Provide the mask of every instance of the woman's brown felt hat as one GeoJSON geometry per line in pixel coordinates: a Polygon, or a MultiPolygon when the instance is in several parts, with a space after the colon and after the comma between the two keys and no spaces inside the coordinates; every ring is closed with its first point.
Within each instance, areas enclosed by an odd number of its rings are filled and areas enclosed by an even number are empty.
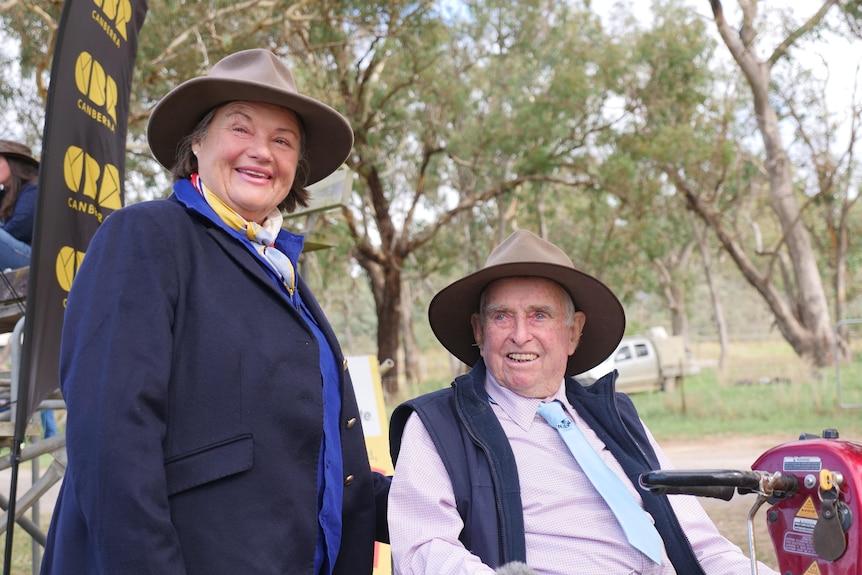
{"type": "Polygon", "coordinates": [[[308,185],[315,183],[338,169],[348,157],[353,145],[353,132],[347,120],[335,110],[319,101],[299,93],[290,71],[278,57],[268,50],[253,49],[238,52],[224,58],[215,64],[207,75],[185,81],[163,97],[153,110],[147,126],[147,137],[153,156],[168,170],[172,169],[177,160],[178,145],[183,138],[191,133],[206,114],[216,107],[234,101],[262,102],[276,105],[292,110],[300,118],[304,128],[306,158],[310,166],[308,185]]]}
{"type": "Polygon", "coordinates": [[[39,161],[33,157],[31,149],[27,146],[18,142],[9,140],[0,140],[0,155],[8,158],[10,157],[30,163],[38,167],[39,165],[39,161]]]}
{"type": "Polygon", "coordinates": [[[566,375],[573,375],[587,371],[605,360],[617,347],[625,331],[625,314],[621,303],[607,286],[595,278],[575,269],[570,258],[556,246],[525,230],[517,230],[491,252],[482,269],[454,282],[436,294],[429,305],[429,321],[436,337],[450,353],[471,367],[481,356],[474,340],[470,317],[479,311],[480,296],[487,286],[496,280],[511,277],[537,277],[549,279],[559,284],[569,293],[577,310],[585,313],[587,320],[576,351],[568,360],[566,375]]]}

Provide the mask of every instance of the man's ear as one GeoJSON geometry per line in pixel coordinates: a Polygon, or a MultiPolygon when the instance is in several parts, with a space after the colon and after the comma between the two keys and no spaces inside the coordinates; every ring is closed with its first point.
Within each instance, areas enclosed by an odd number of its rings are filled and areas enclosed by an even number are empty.
{"type": "Polygon", "coordinates": [[[578,311],[574,314],[572,329],[570,335],[571,338],[570,343],[571,346],[569,356],[573,353],[579,344],[586,321],[586,316],[584,312],[578,311]]]}

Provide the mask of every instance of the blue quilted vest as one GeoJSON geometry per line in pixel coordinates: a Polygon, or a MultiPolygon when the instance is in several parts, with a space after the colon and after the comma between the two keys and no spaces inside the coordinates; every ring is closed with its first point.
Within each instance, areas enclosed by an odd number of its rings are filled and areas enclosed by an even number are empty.
{"type": "MultiPolygon", "coordinates": [[[[393,462],[397,462],[404,426],[411,413],[417,413],[430,435],[452,481],[457,508],[464,522],[464,528],[459,537],[464,546],[488,565],[495,568],[513,561],[527,562],[520,488],[516,463],[507,438],[490,406],[484,387],[485,367],[481,358],[471,372],[456,379],[450,389],[444,389],[409,400],[396,408],[390,421],[390,449],[393,462]]],[[[659,468],[659,462],[649,442],[634,405],[628,396],[614,391],[615,371],[588,387],[581,386],[573,378],[566,378],[566,393],[570,402],[618,460],[632,483],[638,485],[639,474],[659,468]]],[[[669,557],[678,574],[705,575],[666,496],[641,491],[646,510],[651,514],[662,537],[669,557]]]]}

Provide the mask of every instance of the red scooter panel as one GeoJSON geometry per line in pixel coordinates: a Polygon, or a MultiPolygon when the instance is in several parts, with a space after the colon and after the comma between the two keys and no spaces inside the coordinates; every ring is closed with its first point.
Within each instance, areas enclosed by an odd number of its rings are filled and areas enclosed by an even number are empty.
{"type": "Polygon", "coordinates": [[[769,500],[772,505],[766,513],[766,521],[782,575],[862,575],[862,531],[859,526],[862,519],[862,444],[836,439],[813,438],[786,443],[764,452],[752,465],[753,470],[794,475],[798,480],[798,490],[789,498],[769,500]]]}

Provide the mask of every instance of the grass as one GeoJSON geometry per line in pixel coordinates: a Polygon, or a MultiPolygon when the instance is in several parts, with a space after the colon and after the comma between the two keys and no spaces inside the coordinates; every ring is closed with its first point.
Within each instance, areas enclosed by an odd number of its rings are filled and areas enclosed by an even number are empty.
{"type": "MultiPolygon", "coordinates": [[[[13,537],[13,553],[11,558],[10,571],[10,575],[29,575],[38,571],[33,569],[31,540],[29,534],[20,527],[16,527],[13,537]]],[[[4,530],[0,544],[0,554],[5,553],[6,541],[6,534],[4,530]]],[[[39,546],[39,556],[41,559],[41,546],[39,546]]]]}
{"type": "MultiPolygon", "coordinates": [[[[777,340],[759,342],[740,342],[732,344],[725,370],[705,366],[698,374],[688,376],[673,392],[636,394],[632,397],[642,417],[659,440],[670,438],[695,438],[707,435],[782,435],[794,440],[801,433],[819,434],[826,428],[837,428],[842,438],[862,441],[862,410],[839,407],[836,370],[832,368],[814,369],[799,359],[785,342],[777,340]]],[[[862,354],[855,352],[852,361],[840,367],[841,399],[843,404],[862,404],[862,354]]],[[[705,365],[715,365],[718,354],[717,345],[710,343],[693,344],[694,356],[705,365]]]]}
{"type": "Polygon", "coordinates": [[[656,392],[631,395],[641,416],[658,440],[670,438],[693,439],[707,435],[784,435],[793,440],[802,433],[820,434],[826,428],[838,429],[842,438],[862,439],[862,417],[859,410],[838,408],[835,384],[827,380],[817,380],[721,385],[716,369],[707,369],[694,376],[689,376],[672,392],[656,392]]]}

